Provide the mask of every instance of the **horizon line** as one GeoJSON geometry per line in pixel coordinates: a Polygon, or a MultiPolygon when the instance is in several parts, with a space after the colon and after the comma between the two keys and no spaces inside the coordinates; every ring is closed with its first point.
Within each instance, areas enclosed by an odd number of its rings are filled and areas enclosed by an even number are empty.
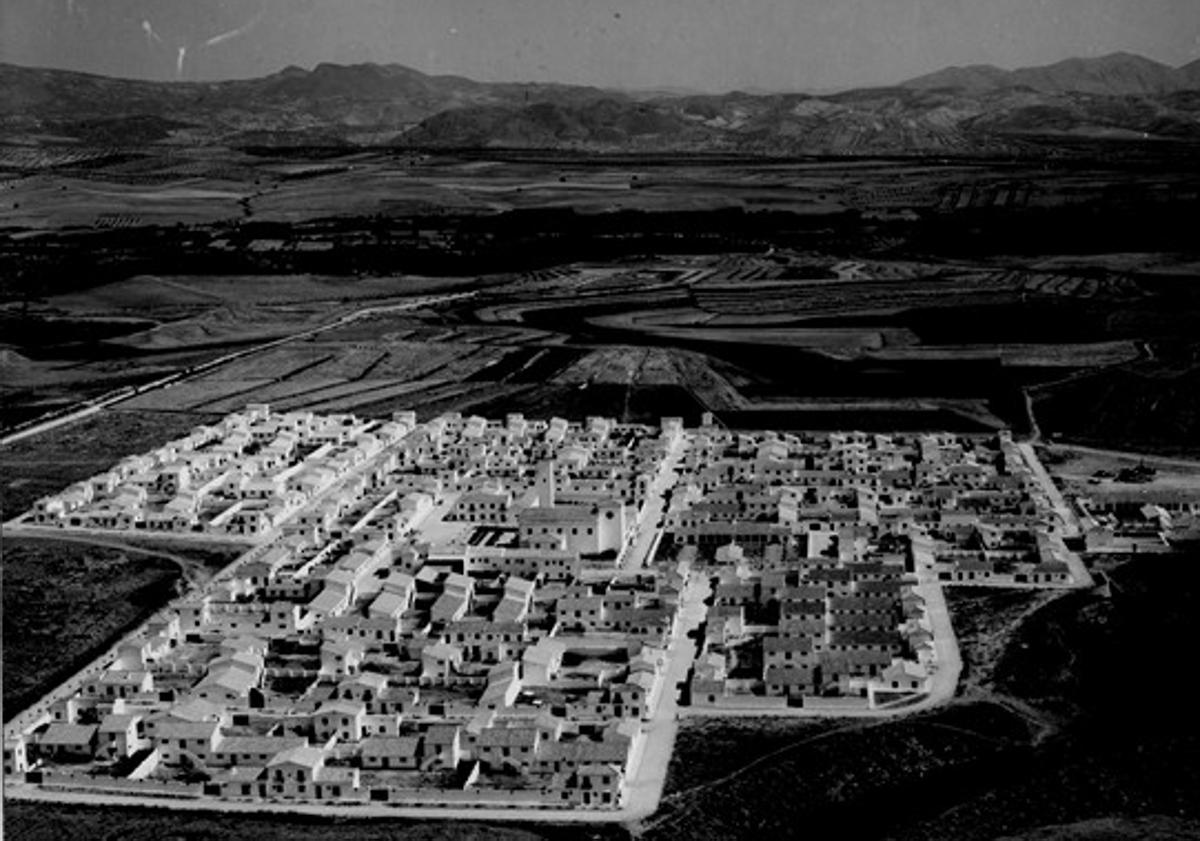
{"type": "Polygon", "coordinates": [[[458,73],[430,73],[400,61],[343,63],[332,61],[319,61],[308,67],[298,63],[291,63],[271,72],[248,76],[240,75],[208,79],[157,78],[119,75],[47,65],[31,65],[0,57],[0,65],[36,71],[57,72],[119,81],[160,85],[212,85],[263,80],[293,70],[310,74],[325,66],[339,68],[371,67],[380,68],[399,67],[432,79],[459,78],[480,84],[545,85],[639,94],[676,91],[675,96],[726,96],[740,93],[758,96],[788,95],[827,96],[851,91],[898,87],[915,80],[946,71],[988,68],[1008,73],[1034,69],[1046,69],[1069,61],[1100,61],[1120,57],[1136,58],[1176,72],[1200,63],[1200,58],[1177,66],[1126,50],[1117,50],[1097,56],[1070,56],[1045,64],[1023,65],[1010,68],[988,63],[946,65],[898,81],[844,86],[801,88],[767,88],[760,86],[737,87],[723,90],[704,89],[678,85],[605,86],[591,83],[525,79],[482,79],[458,73]]]}

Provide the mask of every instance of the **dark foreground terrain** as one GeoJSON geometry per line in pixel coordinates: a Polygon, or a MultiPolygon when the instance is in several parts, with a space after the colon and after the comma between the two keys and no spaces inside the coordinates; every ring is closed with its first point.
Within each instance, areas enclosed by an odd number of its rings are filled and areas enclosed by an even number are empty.
{"type": "Polygon", "coordinates": [[[110,545],[90,545],[69,540],[4,538],[0,544],[0,570],[3,576],[3,709],[6,722],[100,654],[111,642],[146,619],[176,595],[181,580],[201,580],[232,561],[238,550],[213,547],[129,547],[117,542],[110,545]]]}
{"type": "Polygon", "coordinates": [[[5,837],[27,841],[59,841],[64,838],[85,837],[99,841],[176,841],[345,841],[474,841],[479,838],[494,841],[621,841],[629,835],[619,827],[565,827],[521,825],[488,825],[472,822],[419,822],[392,820],[371,823],[310,818],[277,818],[265,816],[190,814],[144,809],[71,807],[7,802],[5,806],[5,837]]]}

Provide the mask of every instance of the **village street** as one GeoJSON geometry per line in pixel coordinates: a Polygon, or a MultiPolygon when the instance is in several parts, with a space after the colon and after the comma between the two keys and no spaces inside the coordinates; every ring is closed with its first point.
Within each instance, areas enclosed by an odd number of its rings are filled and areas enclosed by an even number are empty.
{"type": "MultiPolygon", "coordinates": [[[[1080,536],[1081,530],[1077,516],[1034,451],[1032,443],[1025,442],[1018,445],[1024,459],[1034,477],[1038,482],[1049,503],[1063,524],[1065,537],[1070,538],[1080,536]]],[[[1069,550],[1064,558],[1070,569],[1073,582],[1076,587],[1085,588],[1093,586],[1092,576],[1077,553],[1069,550]]]]}
{"type": "Polygon", "coordinates": [[[646,499],[638,518],[638,524],[634,541],[627,549],[618,565],[625,571],[636,571],[647,567],[652,561],[662,535],[663,530],[659,525],[666,512],[665,492],[674,486],[678,477],[675,470],[687,447],[686,441],[681,438],[672,445],[649,486],[646,499]]]}
{"type": "Polygon", "coordinates": [[[661,798],[678,728],[678,701],[680,685],[686,681],[696,653],[696,641],[691,636],[704,620],[706,613],[705,601],[711,593],[709,578],[700,574],[689,575],[681,597],[678,620],[667,654],[667,662],[662,678],[661,696],[650,721],[646,726],[646,739],[639,758],[634,756],[633,771],[629,778],[626,804],[620,811],[622,819],[641,819],[654,813],[661,798]]]}
{"type": "Polygon", "coordinates": [[[1077,536],[1080,532],[1078,520],[1070,507],[1035,453],[1031,443],[1020,443],[1018,446],[1026,464],[1030,469],[1032,474],[1045,494],[1050,504],[1061,520],[1067,537],[1077,536]]]}

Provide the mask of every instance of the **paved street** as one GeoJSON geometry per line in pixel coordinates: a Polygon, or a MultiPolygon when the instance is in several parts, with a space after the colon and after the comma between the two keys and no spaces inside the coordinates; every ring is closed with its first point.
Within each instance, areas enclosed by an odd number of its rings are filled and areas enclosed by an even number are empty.
{"type": "Polygon", "coordinates": [[[417,806],[413,807],[376,805],[368,803],[337,805],[329,803],[271,803],[228,801],[209,798],[181,798],[140,796],[110,793],[50,790],[22,783],[6,781],[5,799],[105,806],[135,806],[187,811],[256,814],[288,814],[346,818],[371,818],[448,819],[482,821],[531,821],[565,823],[607,823],[626,819],[624,811],[585,810],[508,807],[417,806]]]}
{"type": "Polygon", "coordinates": [[[620,565],[622,569],[633,571],[644,568],[652,562],[662,531],[658,525],[665,513],[664,492],[675,485],[677,478],[675,470],[687,446],[681,438],[668,452],[661,467],[648,489],[647,496],[638,521],[636,538],[623,555],[620,565]]]}
{"type": "Polygon", "coordinates": [[[926,610],[932,631],[935,654],[935,665],[931,675],[931,686],[927,697],[920,702],[904,709],[908,711],[928,708],[944,702],[953,697],[962,668],[961,656],[945,597],[944,588],[934,580],[924,578],[914,589],[925,601],[926,610]]]}
{"type": "Polygon", "coordinates": [[[669,763],[678,729],[678,685],[685,680],[695,657],[695,640],[688,636],[704,621],[706,608],[703,602],[711,592],[707,576],[691,576],[681,596],[680,615],[668,652],[662,693],[653,717],[647,727],[646,741],[640,761],[631,776],[627,803],[620,813],[624,819],[641,819],[654,813],[661,798],[669,763]]]}
{"type": "MultiPolygon", "coordinates": [[[[1077,516],[1060,491],[1034,451],[1033,444],[1023,443],[1018,445],[1026,462],[1029,466],[1051,505],[1064,525],[1064,535],[1069,538],[1078,537],[1081,531],[1077,516]]],[[[1094,586],[1092,576],[1077,553],[1068,551],[1065,558],[1076,586],[1084,588],[1094,586]]]]}
{"type": "Polygon", "coordinates": [[[1017,445],[1034,477],[1038,482],[1063,524],[1066,536],[1070,537],[1077,536],[1080,532],[1078,520],[1074,512],[1066,501],[1037,456],[1031,443],[1022,443],[1017,445]]]}

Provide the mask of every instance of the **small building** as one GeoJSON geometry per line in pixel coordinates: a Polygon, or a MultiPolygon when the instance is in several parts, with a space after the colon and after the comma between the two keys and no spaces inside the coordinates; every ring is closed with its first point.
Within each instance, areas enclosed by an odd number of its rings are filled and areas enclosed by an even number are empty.
{"type": "Polygon", "coordinates": [[[115,759],[130,756],[148,745],[144,732],[142,715],[133,713],[111,713],[100,722],[98,734],[98,752],[110,759],[115,759]]]}
{"type": "Polygon", "coordinates": [[[5,776],[20,774],[24,773],[29,768],[28,745],[24,736],[18,736],[4,739],[3,754],[3,771],[5,776]]]}
{"type": "Polygon", "coordinates": [[[156,722],[153,737],[162,761],[167,764],[178,764],[186,754],[205,760],[214,752],[221,737],[219,720],[190,721],[178,719],[167,719],[156,722]]]}
{"type": "Polygon", "coordinates": [[[360,755],[363,768],[371,770],[415,770],[419,768],[421,759],[421,739],[413,736],[373,736],[363,740],[360,755]]]}
{"type": "Polygon", "coordinates": [[[37,739],[37,754],[40,759],[59,763],[84,762],[92,760],[96,753],[98,742],[98,725],[58,723],[52,723],[37,739]]]}
{"type": "Polygon", "coordinates": [[[323,742],[335,737],[340,741],[357,742],[363,737],[366,706],[360,702],[333,701],[322,704],[312,716],[312,729],[318,740],[323,742]]]}
{"type": "Polygon", "coordinates": [[[926,690],[929,682],[928,670],[923,664],[905,660],[895,659],[891,665],[882,671],[876,684],[877,688],[889,691],[917,692],[926,690]]]}

